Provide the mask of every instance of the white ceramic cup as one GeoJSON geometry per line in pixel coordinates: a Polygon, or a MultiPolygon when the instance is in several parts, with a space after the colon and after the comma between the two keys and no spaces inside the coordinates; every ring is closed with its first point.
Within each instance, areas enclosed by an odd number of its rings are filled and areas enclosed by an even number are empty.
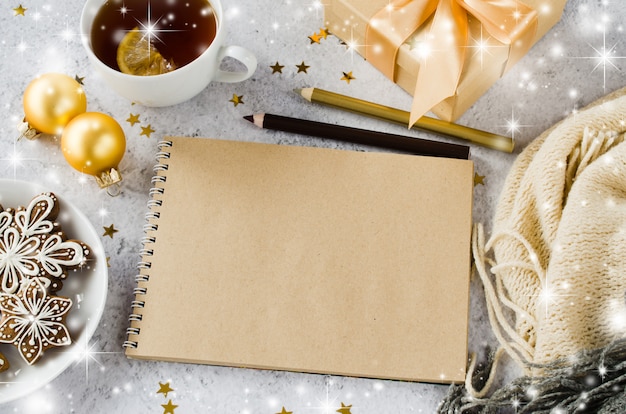
{"type": "Polygon", "coordinates": [[[106,0],[87,0],[83,8],[80,23],[83,44],[91,62],[99,74],[114,91],[135,103],[147,106],[158,107],[174,105],[185,101],[200,93],[212,81],[233,83],[242,81],[252,76],[257,66],[257,60],[251,52],[240,46],[224,46],[225,34],[223,14],[220,0],[210,0],[217,20],[216,36],[209,46],[201,55],[191,62],[173,71],[163,74],[148,76],[139,76],[122,73],[106,65],[95,54],[92,48],[90,39],[92,26],[94,19],[99,10],[106,0]],[[237,72],[230,72],[219,69],[220,64],[225,57],[231,57],[243,63],[247,71],[237,72]]]}

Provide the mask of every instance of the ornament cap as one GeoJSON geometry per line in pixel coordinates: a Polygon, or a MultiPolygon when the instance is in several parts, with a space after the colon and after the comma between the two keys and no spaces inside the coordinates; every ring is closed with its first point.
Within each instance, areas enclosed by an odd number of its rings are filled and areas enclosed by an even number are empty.
{"type": "Polygon", "coordinates": [[[20,133],[18,140],[24,137],[30,140],[34,140],[39,138],[42,133],[30,125],[24,117],[22,121],[17,126],[17,128],[20,133]]]}
{"type": "Polygon", "coordinates": [[[107,188],[111,186],[115,185],[122,181],[122,177],[120,173],[114,168],[112,168],[108,171],[104,171],[99,174],[94,176],[100,188],[107,188]]]}

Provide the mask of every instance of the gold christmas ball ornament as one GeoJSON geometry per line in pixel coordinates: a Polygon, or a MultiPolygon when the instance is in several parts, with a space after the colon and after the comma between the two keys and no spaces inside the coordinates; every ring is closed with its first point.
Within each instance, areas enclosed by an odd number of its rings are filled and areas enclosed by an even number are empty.
{"type": "Polygon", "coordinates": [[[86,112],[73,118],[64,128],[61,138],[61,149],[66,160],[72,167],[80,172],[94,176],[101,188],[107,188],[120,182],[122,178],[117,169],[119,164],[123,157],[126,146],[125,134],[121,126],[110,116],[97,112],[86,112]]]}
{"type": "Polygon", "coordinates": [[[24,124],[19,127],[22,135],[32,139],[37,137],[39,132],[54,135],[60,135],[64,127],[75,117],[80,114],[85,113],[87,105],[86,97],[82,86],[74,79],[66,75],[58,73],[48,73],[35,78],[27,87],[23,95],[24,124]]]}

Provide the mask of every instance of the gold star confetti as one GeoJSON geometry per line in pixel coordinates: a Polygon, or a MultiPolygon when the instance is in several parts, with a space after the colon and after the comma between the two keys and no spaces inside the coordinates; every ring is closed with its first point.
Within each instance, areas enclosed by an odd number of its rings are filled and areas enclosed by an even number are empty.
{"type": "Polygon", "coordinates": [[[110,262],[110,256],[108,257],[106,257],[106,263],[108,268],[110,268],[111,267],[110,262]]]}
{"type": "Polygon", "coordinates": [[[341,401],[341,408],[335,411],[342,414],[351,414],[351,409],[352,405],[344,405],[343,401],[342,403],[341,401]]]}
{"type": "Polygon", "coordinates": [[[112,225],[108,226],[109,227],[103,226],[104,231],[103,236],[103,237],[108,236],[111,238],[113,238],[114,233],[120,231],[114,228],[114,224],[110,224],[112,225]]]}
{"type": "Polygon", "coordinates": [[[164,409],[164,410],[163,414],[175,414],[174,411],[178,406],[173,404],[172,403],[171,399],[170,399],[167,404],[163,404],[161,405],[164,409]]]}
{"type": "Polygon", "coordinates": [[[314,44],[315,43],[319,44],[320,42],[321,37],[316,33],[315,34],[308,36],[309,41],[310,39],[310,44],[314,44]]]}
{"type": "Polygon", "coordinates": [[[355,80],[356,79],[353,75],[351,70],[350,72],[346,73],[347,72],[343,72],[342,71],[343,75],[340,80],[345,80],[349,85],[351,80],[355,80]]]}
{"type": "Polygon", "coordinates": [[[150,138],[151,134],[152,133],[156,131],[153,128],[152,130],[151,124],[148,124],[148,125],[144,127],[144,126],[141,127],[142,131],[139,136],[144,135],[148,138],[150,138]]]}
{"type": "Polygon", "coordinates": [[[485,176],[482,176],[477,173],[475,173],[474,178],[474,186],[480,185],[484,185],[484,181],[485,176]]]}
{"type": "Polygon", "coordinates": [[[157,392],[157,394],[160,393],[164,394],[165,397],[167,397],[168,393],[173,391],[175,390],[170,387],[170,383],[168,382],[164,384],[160,382],[159,383],[160,388],[157,392]]]}
{"type": "Polygon", "coordinates": [[[125,120],[131,124],[131,126],[134,126],[135,124],[140,122],[139,118],[139,114],[134,114],[130,113],[129,118],[125,120]]]}
{"type": "Polygon", "coordinates": [[[272,74],[277,73],[282,73],[282,69],[284,68],[284,65],[280,65],[278,61],[275,64],[270,66],[271,69],[272,67],[272,74]]]}
{"type": "Polygon", "coordinates": [[[242,101],[243,95],[239,96],[235,94],[233,94],[233,97],[228,101],[233,103],[235,107],[240,104],[244,104],[243,99],[242,101]]]}
{"type": "Polygon", "coordinates": [[[324,39],[326,39],[329,33],[328,32],[327,28],[320,28],[320,31],[319,36],[324,39]]]}
{"type": "Polygon", "coordinates": [[[84,81],[85,77],[80,77],[77,75],[76,74],[74,79],[81,85],[84,85],[84,81]]]}
{"type": "Polygon", "coordinates": [[[284,406],[282,407],[282,411],[278,413],[275,414],[293,414],[293,412],[287,411],[286,410],[284,406]]]}
{"type": "Polygon", "coordinates": [[[21,4],[16,8],[13,8],[14,14],[16,16],[20,15],[25,16],[25,11],[29,10],[28,9],[23,7],[21,4]]]}
{"type": "Polygon", "coordinates": [[[302,61],[303,62],[299,65],[296,65],[297,69],[298,67],[298,72],[296,73],[305,72],[303,73],[308,73],[307,70],[310,66],[308,66],[302,61]]]}

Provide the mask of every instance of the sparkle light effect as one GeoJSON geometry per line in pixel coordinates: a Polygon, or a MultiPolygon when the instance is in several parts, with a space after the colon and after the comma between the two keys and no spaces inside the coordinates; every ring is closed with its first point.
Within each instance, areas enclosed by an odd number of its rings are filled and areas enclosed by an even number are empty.
{"type": "Polygon", "coordinates": [[[343,46],[345,46],[345,53],[349,53],[351,58],[351,63],[354,63],[354,58],[355,52],[356,52],[358,56],[358,49],[365,46],[366,45],[358,44],[358,43],[354,38],[353,33],[353,29],[354,28],[350,27],[350,40],[349,40],[344,43],[339,43],[343,46]]]}
{"type": "Polygon", "coordinates": [[[37,9],[33,14],[32,18],[36,22],[40,21],[42,16],[40,12],[37,9]]]}
{"type": "Polygon", "coordinates": [[[76,365],[82,362],[84,363],[85,371],[85,378],[87,385],[89,382],[89,366],[90,361],[96,362],[99,366],[101,371],[104,371],[105,369],[104,365],[95,357],[99,355],[112,354],[119,354],[122,352],[108,352],[96,351],[93,349],[97,346],[97,341],[90,345],[86,340],[82,348],[78,346],[76,348],[79,350],[71,352],[75,355],[76,365]]]}
{"type": "Polygon", "coordinates": [[[34,161],[38,159],[34,158],[25,158],[19,150],[18,152],[17,145],[19,139],[15,139],[13,145],[13,151],[7,154],[7,156],[3,158],[0,158],[0,161],[7,161],[10,166],[12,166],[13,172],[13,180],[17,179],[17,171],[18,167],[24,166],[24,161],[34,161]]]}
{"type": "MultiPolygon", "coordinates": [[[[142,33],[142,40],[146,38],[148,39],[148,52],[152,46],[153,39],[161,43],[164,43],[162,39],[158,35],[162,33],[179,31],[180,30],[166,29],[158,29],[157,26],[163,18],[163,16],[158,17],[155,21],[152,20],[151,9],[151,4],[148,0],[147,9],[147,22],[143,22],[135,19],[139,25],[139,32],[142,33]]],[[[130,10],[123,6],[119,10],[120,13],[124,15],[130,10]]],[[[171,21],[176,16],[171,16],[170,19],[171,21]]]]}
{"type": "Polygon", "coordinates": [[[547,318],[548,314],[549,305],[555,300],[555,295],[553,290],[550,286],[547,279],[546,279],[545,283],[539,295],[540,302],[543,304],[546,318],[547,318]]]}
{"type": "Polygon", "coordinates": [[[598,68],[602,68],[603,84],[603,89],[606,90],[607,70],[612,68],[620,72],[620,68],[614,63],[614,60],[622,59],[626,59],[626,56],[620,56],[616,55],[617,42],[611,46],[607,46],[606,39],[606,27],[603,23],[602,28],[602,46],[598,47],[595,47],[589,43],[589,45],[596,54],[593,56],[587,56],[579,57],[579,59],[586,59],[597,60],[597,64],[592,69],[591,73],[595,72],[598,68]]]}
{"type": "Polygon", "coordinates": [[[411,51],[418,57],[423,61],[427,59],[432,53],[432,48],[430,43],[425,41],[415,41],[411,46],[411,51]]]}
{"type": "Polygon", "coordinates": [[[521,401],[516,395],[511,402],[511,404],[516,414],[518,411],[518,410],[521,406],[521,401]]]}
{"type": "Polygon", "coordinates": [[[515,138],[515,133],[520,132],[520,128],[527,127],[531,125],[527,125],[521,124],[519,119],[515,115],[514,109],[512,109],[511,112],[511,117],[507,122],[505,126],[507,130],[507,132],[512,135],[511,136],[514,140],[515,138]]]}
{"type": "MultiPolygon", "coordinates": [[[[52,413],[56,412],[56,408],[53,402],[50,397],[50,393],[39,392],[29,396],[25,401],[23,408],[25,414],[37,414],[52,413]]],[[[51,387],[45,386],[46,392],[51,387]]]]}
{"type": "Polygon", "coordinates": [[[495,48],[503,48],[507,49],[511,46],[491,41],[493,37],[489,36],[485,37],[483,33],[483,27],[481,24],[480,29],[480,37],[476,39],[476,38],[471,37],[470,44],[464,47],[475,50],[473,56],[479,55],[480,60],[481,68],[483,68],[483,63],[485,54],[492,55],[491,51],[495,48]]]}
{"type": "Polygon", "coordinates": [[[72,41],[74,37],[79,36],[81,35],[76,33],[75,33],[69,28],[71,27],[70,23],[66,20],[65,25],[65,29],[59,34],[57,35],[59,36],[65,41],[66,51],[69,47],[70,41],[72,41]]]}
{"type": "Polygon", "coordinates": [[[313,0],[309,5],[309,10],[315,11],[316,15],[316,17],[319,17],[320,13],[321,10],[322,12],[325,5],[324,3],[323,3],[319,0],[313,0]]]}
{"type": "MultiPolygon", "coordinates": [[[[558,292],[565,292],[569,288],[569,284],[565,283],[555,286],[550,283],[547,276],[542,283],[542,287],[539,293],[535,295],[529,295],[532,297],[537,297],[541,305],[543,306],[546,319],[548,316],[550,306],[556,303],[558,298],[563,298],[576,296],[572,294],[560,293],[558,292]]],[[[574,305],[574,302],[570,302],[569,305],[574,305]]]]}
{"type": "Polygon", "coordinates": [[[608,311],[609,313],[608,317],[612,330],[617,333],[623,333],[626,329],[626,309],[622,301],[616,300],[610,300],[609,307],[608,311]]]}
{"type": "Polygon", "coordinates": [[[132,11],[132,9],[128,9],[125,4],[126,3],[122,2],[122,6],[118,9],[118,11],[124,18],[128,12],[131,11],[132,11]]]}
{"type": "MultiPolygon", "coordinates": [[[[104,204],[102,204],[100,209],[99,209],[98,213],[102,219],[103,221],[105,216],[106,217],[110,214],[108,210],[102,205],[104,204]]],[[[100,223],[103,224],[103,223],[104,222],[100,223]]]]}
{"type": "Polygon", "coordinates": [[[329,377],[325,377],[325,399],[323,400],[318,399],[318,406],[310,407],[312,409],[322,414],[331,414],[336,413],[336,408],[339,404],[336,397],[332,399],[330,397],[330,388],[333,384],[333,380],[329,377]]]}
{"type": "Polygon", "coordinates": [[[25,51],[30,48],[24,41],[22,37],[20,40],[20,41],[15,47],[22,57],[23,57],[25,51]]]}
{"type": "Polygon", "coordinates": [[[594,68],[592,72],[601,66],[603,74],[603,88],[606,89],[606,73],[607,65],[613,66],[615,69],[619,69],[612,61],[613,56],[616,45],[615,43],[611,48],[607,48],[606,41],[606,30],[603,30],[603,44],[601,48],[597,49],[592,46],[592,47],[598,56],[597,58],[599,61],[594,68]]]}
{"type": "Polygon", "coordinates": [[[152,44],[153,37],[160,42],[163,42],[156,33],[157,31],[155,28],[156,24],[161,20],[162,16],[154,23],[152,23],[151,16],[151,4],[152,3],[148,2],[147,7],[147,20],[148,18],[147,24],[137,20],[140,26],[140,30],[143,34],[142,39],[146,37],[148,38],[148,50],[150,51],[152,44]]]}
{"type": "Polygon", "coordinates": [[[483,27],[481,24],[480,31],[480,38],[476,39],[472,38],[473,44],[468,48],[475,49],[473,56],[479,55],[480,60],[481,68],[483,68],[484,53],[492,54],[489,51],[490,46],[489,41],[491,37],[484,38],[483,33],[483,27]]]}

